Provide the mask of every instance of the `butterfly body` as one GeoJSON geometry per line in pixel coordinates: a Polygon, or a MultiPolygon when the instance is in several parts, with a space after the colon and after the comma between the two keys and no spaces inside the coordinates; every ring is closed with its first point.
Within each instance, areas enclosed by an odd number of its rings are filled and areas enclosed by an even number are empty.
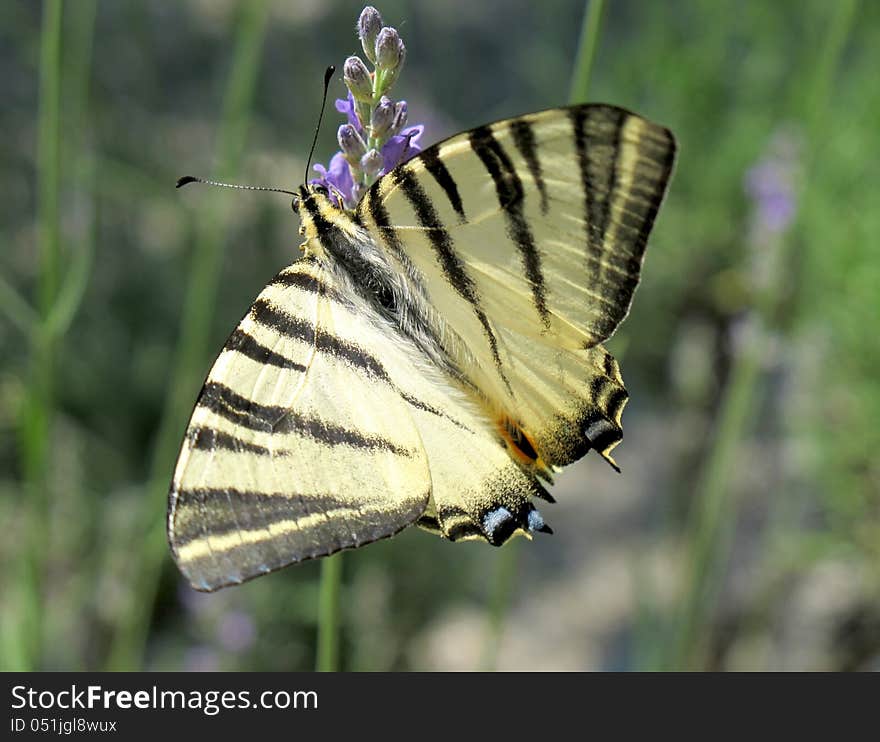
{"type": "Polygon", "coordinates": [[[196,588],[210,591],[292,563],[377,540],[415,523],[450,540],[481,539],[498,546],[514,535],[550,530],[532,501],[553,499],[539,482],[594,448],[614,466],[610,451],[622,438],[620,418],[627,396],[615,359],[600,345],[626,316],[638,278],[645,244],[672,167],[675,145],[668,130],[612,106],[579,106],[536,113],[484,126],[434,145],[377,180],[352,212],[337,207],[331,194],[303,185],[295,202],[302,226],[304,257],[271,280],[221,352],[197,401],[171,487],[168,535],[178,564],[196,588]]]}

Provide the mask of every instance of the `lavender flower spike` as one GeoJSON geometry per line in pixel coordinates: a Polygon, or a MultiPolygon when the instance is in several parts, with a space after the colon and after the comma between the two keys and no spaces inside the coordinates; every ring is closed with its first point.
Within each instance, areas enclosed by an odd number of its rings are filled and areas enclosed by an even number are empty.
{"type": "Polygon", "coordinates": [[[366,56],[375,68],[372,73],[363,60],[355,56],[349,57],[344,64],[343,78],[348,90],[347,99],[336,100],[336,109],[348,119],[338,130],[339,151],[333,156],[328,167],[314,165],[319,177],[309,181],[325,186],[331,200],[341,209],[354,209],[363,193],[379,178],[421,150],[418,141],[425,127],[419,125],[406,128],[408,114],[406,101],[395,102],[385,95],[396,80],[403,66],[406,49],[396,29],[382,26],[381,17],[375,8],[368,6],[360,13],[357,31],[366,56]]]}

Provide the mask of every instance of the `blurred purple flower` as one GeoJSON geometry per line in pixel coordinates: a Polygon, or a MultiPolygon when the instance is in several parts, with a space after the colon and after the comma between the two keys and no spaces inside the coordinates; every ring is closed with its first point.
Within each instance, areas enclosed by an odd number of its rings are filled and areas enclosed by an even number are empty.
{"type": "Polygon", "coordinates": [[[752,227],[758,240],[776,236],[784,232],[792,225],[797,209],[797,180],[799,172],[799,139],[796,131],[780,130],[772,137],[760,159],[747,172],[744,179],[744,190],[753,202],[754,210],[752,227]]]}
{"type": "Polygon", "coordinates": [[[220,666],[219,657],[216,651],[206,646],[194,646],[185,651],[183,659],[183,669],[187,672],[214,672],[218,671],[220,666]]]}
{"type": "Polygon", "coordinates": [[[794,218],[796,207],[793,179],[791,169],[786,162],[772,158],[760,162],[748,171],[745,180],[745,190],[755,203],[758,226],[771,233],[780,233],[786,230],[794,218]]]}
{"type": "Polygon", "coordinates": [[[217,627],[217,638],[219,642],[227,651],[235,653],[241,652],[252,646],[256,637],[256,629],[253,619],[246,613],[242,611],[231,611],[222,616],[217,627]]]}
{"type": "Polygon", "coordinates": [[[800,173],[800,140],[797,129],[781,129],[772,136],[759,160],[746,172],[743,185],[745,192],[752,202],[748,241],[750,248],[750,260],[749,281],[755,291],[772,291],[779,283],[782,266],[780,244],[785,233],[792,225],[798,208],[797,197],[798,181],[800,173]]]}
{"type": "Polygon", "coordinates": [[[195,616],[202,616],[206,615],[219,605],[217,594],[199,592],[192,589],[189,584],[181,580],[178,586],[178,597],[185,610],[195,616]]]}

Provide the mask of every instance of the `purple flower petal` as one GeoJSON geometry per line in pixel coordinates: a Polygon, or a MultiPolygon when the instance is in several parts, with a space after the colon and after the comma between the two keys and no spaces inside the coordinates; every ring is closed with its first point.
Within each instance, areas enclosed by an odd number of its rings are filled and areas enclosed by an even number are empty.
{"type": "Polygon", "coordinates": [[[424,126],[420,125],[406,129],[399,134],[391,138],[382,148],[382,154],[384,163],[383,174],[389,172],[395,167],[410,158],[422,149],[417,143],[424,130],[424,126]]]}
{"type": "Polygon", "coordinates": [[[330,193],[332,199],[339,205],[335,192],[341,193],[346,203],[351,203],[353,196],[353,188],[354,184],[351,172],[347,161],[341,152],[337,152],[331,159],[329,169],[320,164],[316,164],[312,167],[322,177],[309,181],[313,184],[317,183],[323,185],[330,193]]]}
{"type": "Polygon", "coordinates": [[[349,123],[354,126],[360,135],[365,138],[365,132],[358,116],[355,102],[352,94],[349,90],[347,100],[338,99],[334,102],[337,111],[346,115],[349,123]]]}

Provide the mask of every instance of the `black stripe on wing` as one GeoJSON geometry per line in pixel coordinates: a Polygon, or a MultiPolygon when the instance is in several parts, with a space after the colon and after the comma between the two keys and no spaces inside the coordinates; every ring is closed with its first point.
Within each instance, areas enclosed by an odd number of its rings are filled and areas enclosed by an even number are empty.
{"type": "MultiPolygon", "coordinates": [[[[318,352],[326,353],[345,362],[394,388],[409,405],[449,420],[459,427],[468,430],[466,426],[445,413],[399,389],[390,378],[384,366],[379,360],[357,345],[343,340],[325,332],[316,333],[311,323],[289,314],[265,299],[256,299],[249,313],[253,321],[282,335],[313,345],[318,352]]],[[[239,351],[257,360],[264,360],[264,353],[269,354],[273,352],[253,341],[242,339],[236,334],[241,332],[237,329],[227,343],[228,347],[239,351]]],[[[265,362],[305,372],[306,367],[278,354],[265,356],[265,362]]],[[[299,284],[299,281],[288,280],[285,285],[299,284]]],[[[325,298],[331,299],[329,292],[325,298]]]]}
{"type": "MultiPolygon", "coordinates": [[[[276,523],[295,520],[314,514],[353,509],[351,502],[328,495],[312,494],[303,495],[291,492],[276,492],[246,491],[233,488],[183,488],[176,492],[178,513],[188,508],[193,512],[210,513],[210,528],[206,534],[199,523],[189,520],[178,520],[175,525],[175,547],[179,549],[187,544],[206,538],[215,538],[244,530],[266,529],[276,523]]],[[[267,529],[263,543],[274,539],[271,532],[267,529]]],[[[232,548],[241,548],[236,543],[232,548]]]]}
{"type": "Polygon", "coordinates": [[[660,170],[659,176],[649,179],[638,174],[630,192],[619,194],[622,219],[630,227],[637,230],[633,248],[633,254],[639,258],[643,254],[648,238],[664,196],[674,163],[676,150],[675,142],[670,132],[661,128],[650,137],[646,136],[639,139],[637,146],[640,157],[656,163],[660,170]]]}
{"type": "Polygon", "coordinates": [[[313,324],[285,312],[265,299],[258,299],[251,307],[251,316],[254,321],[282,335],[314,345],[318,351],[327,353],[347,362],[356,367],[366,371],[372,376],[384,381],[388,380],[387,372],[379,361],[358,346],[323,332],[316,333],[313,324]]]}
{"type": "Polygon", "coordinates": [[[323,295],[335,302],[350,308],[353,304],[350,300],[335,289],[327,286],[324,282],[317,277],[305,271],[297,270],[297,264],[281,271],[267,285],[296,288],[305,292],[323,295]]]}
{"type": "Polygon", "coordinates": [[[414,280],[418,273],[406,252],[397,232],[391,223],[389,215],[383,204],[380,189],[383,182],[388,175],[374,182],[358,206],[358,214],[365,204],[370,216],[376,225],[379,233],[394,257],[410,277],[414,280]]]}
{"type": "Polygon", "coordinates": [[[461,297],[470,304],[484,330],[499,375],[510,390],[510,385],[504,373],[498,349],[497,338],[481,305],[476,286],[456,251],[450,234],[441,221],[427,194],[419,184],[417,178],[409,168],[402,166],[392,171],[391,176],[400,188],[412,207],[420,225],[424,228],[434,250],[445,278],[461,297]]]}
{"type": "Polygon", "coordinates": [[[546,215],[549,206],[547,189],[543,176],[541,164],[537,152],[537,146],[533,129],[529,121],[523,118],[511,120],[510,126],[514,143],[527,166],[539,192],[541,201],[541,213],[546,215]]]}
{"type": "Polygon", "coordinates": [[[459,216],[462,223],[466,222],[466,218],[461,198],[455,181],[439,156],[439,147],[431,147],[421,152],[418,156],[428,172],[432,175],[449,200],[450,204],[459,216]]]}
{"type": "Polygon", "coordinates": [[[612,195],[617,176],[617,163],[620,147],[620,133],[627,115],[621,110],[613,108],[574,107],[569,112],[572,125],[581,183],[583,190],[587,246],[590,254],[598,258],[602,256],[603,242],[608,225],[612,195]]]}
{"type": "Polygon", "coordinates": [[[284,356],[259,343],[256,339],[240,328],[232,333],[224,346],[224,350],[237,352],[259,363],[275,366],[280,368],[302,372],[306,371],[306,366],[284,356]]]}
{"type": "Polygon", "coordinates": [[[627,313],[638,281],[647,238],[666,188],[674,159],[675,143],[669,131],[653,125],[634,127],[633,133],[622,139],[627,122],[638,119],[622,109],[608,106],[579,106],[568,109],[573,135],[582,191],[586,267],[594,279],[594,289],[610,301],[613,307],[595,326],[594,343],[608,338],[627,313]],[[619,180],[621,152],[625,149],[636,156],[631,185],[624,189],[619,180]],[[609,243],[607,236],[612,223],[616,223],[615,238],[609,243]]]}
{"type": "Polygon", "coordinates": [[[201,426],[188,429],[186,436],[193,448],[197,450],[213,451],[219,449],[237,452],[246,452],[266,456],[277,455],[277,451],[243,440],[232,435],[206,426],[201,426]]]}
{"type": "Polygon", "coordinates": [[[412,456],[413,452],[377,435],[367,435],[315,417],[309,417],[289,408],[271,405],[263,405],[240,395],[220,382],[209,381],[204,386],[197,404],[201,408],[207,409],[237,425],[252,430],[273,434],[296,433],[331,446],[343,445],[366,450],[383,450],[399,456],[412,456]]]}
{"type": "Polygon", "coordinates": [[[524,191],[522,183],[509,157],[488,126],[484,126],[473,130],[468,134],[471,146],[491,177],[495,185],[499,204],[505,215],[508,236],[520,252],[523,269],[531,287],[533,304],[544,326],[549,328],[549,312],[547,308],[546,291],[540,255],[523,211],[524,205],[524,191]]]}

